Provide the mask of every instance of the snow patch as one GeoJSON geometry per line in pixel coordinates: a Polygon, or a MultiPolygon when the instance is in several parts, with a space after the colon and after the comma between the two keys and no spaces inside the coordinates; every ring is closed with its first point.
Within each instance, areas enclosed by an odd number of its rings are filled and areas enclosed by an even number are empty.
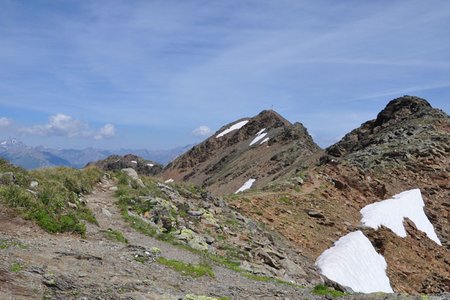
{"type": "Polygon", "coordinates": [[[137,161],[132,160],[131,162],[130,160],[130,163],[137,164],[137,161]]]}
{"type": "Polygon", "coordinates": [[[248,120],[243,120],[245,121],[241,121],[231,126],[220,133],[215,137],[218,138],[219,138],[233,131],[238,130],[248,123],[250,121],[248,120]]]}
{"type": "Polygon", "coordinates": [[[262,134],[266,129],[267,128],[264,128],[262,129],[256,134],[257,136],[262,134]]]}
{"type": "Polygon", "coordinates": [[[406,231],[403,224],[404,218],[408,218],[414,223],[418,230],[422,231],[432,240],[441,246],[441,243],[431,223],[423,211],[424,203],[419,189],[412,189],[393,196],[391,199],[385,200],[368,205],[361,209],[362,219],[363,224],[372,228],[377,229],[382,225],[386,226],[399,236],[402,237],[406,237],[406,231]]]}
{"type": "Polygon", "coordinates": [[[171,178],[167,180],[166,179],[165,183],[171,183],[175,181],[171,178]]]}
{"type": "Polygon", "coordinates": [[[248,189],[250,189],[253,184],[256,180],[257,179],[250,179],[246,181],[235,193],[236,194],[240,192],[242,192],[248,189]]]}
{"type": "MultiPolygon", "coordinates": [[[[256,136],[249,145],[250,146],[251,146],[258,142],[262,139],[267,135],[267,132],[263,132],[267,129],[265,128],[261,129],[256,135],[256,136]]],[[[262,142],[261,143],[262,145],[262,142]]]]}
{"type": "Polygon", "coordinates": [[[270,138],[268,138],[268,137],[264,139],[260,144],[261,145],[269,140],[270,138]]]}
{"type": "Polygon", "coordinates": [[[154,165],[155,164],[148,163],[147,166],[149,167],[153,167],[154,165]]]}
{"type": "Polygon", "coordinates": [[[380,292],[393,293],[389,280],[386,274],[387,264],[383,256],[377,253],[368,238],[360,231],[356,231],[346,235],[334,243],[334,246],[324,251],[319,257],[315,263],[323,275],[336,282],[344,286],[350,287],[353,291],[365,293],[380,292]]]}

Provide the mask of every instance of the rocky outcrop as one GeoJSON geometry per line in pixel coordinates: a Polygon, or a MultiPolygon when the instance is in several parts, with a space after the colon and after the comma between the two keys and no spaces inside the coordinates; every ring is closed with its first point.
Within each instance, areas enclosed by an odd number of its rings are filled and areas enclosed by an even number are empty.
{"type": "MultiPolygon", "coordinates": [[[[403,96],[389,102],[387,106],[379,113],[376,119],[367,122],[363,124],[358,128],[345,135],[342,140],[326,149],[327,154],[337,157],[342,157],[363,151],[372,156],[371,162],[379,153],[387,157],[394,157],[399,158],[406,157],[408,152],[414,149],[419,152],[427,149],[426,146],[434,146],[424,142],[424,138],[433,141],[437,127],[448,123],[448,116],[442,111],[434,108],[424,99],[412,96],[403,96]]],[[[444,136],[437,138],[438,143],[442,137],[444,142],[448,144],[448,137],[444,136]]],[[[445,147],[439,151],[447,151],[445,147]]]]}
{"type": "Polygon", "coordinates": [[[204,187],[217,194],[227,194],[234,193],[250,178],[256,179],[253,187],[262,187],[288,173],[309,164],[312,157],[322,151],[314,142],[304,126],[300,123],[292,124],[277,113],[271,110],[266,110],[252,118],[240,119],[223,127],[212,136],[172,162],[163,170],[163,177],[167,179],[171,178],[177,181],[187,181],[204,187]]]}
{"type": "Polygon", "coordinates": [[[124,156],[112,155],[103,160],[101,160],[87,164],[88,167],[94,165],[105,171],[118,171],[124,169],[130,168],[135,170],[138,174],[143,175],[150,176],[154,176],[160,173],[162,169],[162,165],[156,163],[152,161],[146,160],[138,156],[132,154],[128,154],[124,156]]]}

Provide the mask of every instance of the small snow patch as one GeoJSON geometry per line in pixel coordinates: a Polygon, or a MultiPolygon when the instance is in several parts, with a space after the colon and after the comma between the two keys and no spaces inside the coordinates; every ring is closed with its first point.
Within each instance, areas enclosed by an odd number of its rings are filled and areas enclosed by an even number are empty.
{"type": "Polygon", "coordinates": [[[216,138],[219,138],[233,131],[238,130],[248,123],[250,121],[248,120],[243,120],[245,121],[241,121],[231,126],[217,135],[216,138]]]}
{"type": "Polygon", "coordinates": [[[413,189],[393,196],[391,199],[385,200],[368,205],[361,209],[362,218],[361,222],[365,225],[375,229],[377,229],[382,225],[386,226],[399,236],[402,237],[406,237],[406,231],[403,224],[404,218],[408,218],[414,223],[418,230],[422,231],[432,240],[441,246],[441,243],[431,223],[423,211],[424,203],[419,189],[413,189]]]}
{"type": "Polygon", "coordinates": [[[166,179],[165,183],[171,183],[175,181],[171,178],[167,180],[166,179]]]}
{"type": "Polygon", "coordinates": [[[383,256],[377,253],[369,240],[364,235],[360,230],[346,235],[334,243],[334,246],[324,251],[319,257],[315,263],[323,275],[336,282],[344,286],[350,287],[353,291],[358,292],[367,293],[378,292],[393,293],[386,271],[387,264],[383,256]]]}
{"type": "Polygon", "coordinates": [[[153,167],[155,165],[150,163],[146,165],[149,167],[153,167]]]}
{"type": "Polygon", "coordinates": [[[240,192],[242,192],[248,189],[250,189],[253,184],[256,180],[257,179],[250,179],[246,181],[235,193],[236,194],[240,192]]]}
{"type": "MultiPolygon", "coordinates": [[[[267,129],[265,128],[261,129],[256,135],[256,136],[249,145],[250,146],[251,146],[263,139],[267,134],[267,132],[263,132],[267,129]]],[[[262,145],[262,142],[261,143],[262,145]]]]}
{"type": "Polygon", "coordinates": [[[261,145],[266,142],[268,142],[270,138],[266,138],[259,144],[261,145]]]}
{"type": "Polygon", "coordinates": [[[130,163],[137,164],[137,161],[132,160],[131,162],[130,160],[130,163]]]}

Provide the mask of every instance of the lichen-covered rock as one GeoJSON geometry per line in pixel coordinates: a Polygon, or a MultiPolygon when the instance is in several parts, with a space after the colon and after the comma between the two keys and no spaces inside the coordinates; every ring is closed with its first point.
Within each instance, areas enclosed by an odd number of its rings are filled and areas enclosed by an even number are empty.
{"type": "Polygon", "coordinates": [[[125,169],[120,170],[128,175],[126,176],[128,176],[137,183],[139,187],[145,187],[144,183],[142,181],[136,171],[132,168],[123,168],[125,169]]]}

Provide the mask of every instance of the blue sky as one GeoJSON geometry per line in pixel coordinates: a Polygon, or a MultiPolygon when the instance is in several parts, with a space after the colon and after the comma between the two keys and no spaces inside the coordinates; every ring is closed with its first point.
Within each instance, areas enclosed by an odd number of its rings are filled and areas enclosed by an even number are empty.
{"type": "Polygon", "coordinates": [[[292,122],[302,122],[321,146],[329,145],[360,124],[375,117],[390,99],[406,94],[424,97],[435,107],[450,112],[450,1],[306,1],[292,0],[262,1],[195,1],[31,1],[1,0],[0,5],[0,138],[15,136],[30,144],[57,147],[145,148],[154,149],[168,148],[200,141],[209,130],[194,130],[204,125],[214,132],[223,125],[239,118],[258,114],[263,109],[273,108],[292,122]]]}

